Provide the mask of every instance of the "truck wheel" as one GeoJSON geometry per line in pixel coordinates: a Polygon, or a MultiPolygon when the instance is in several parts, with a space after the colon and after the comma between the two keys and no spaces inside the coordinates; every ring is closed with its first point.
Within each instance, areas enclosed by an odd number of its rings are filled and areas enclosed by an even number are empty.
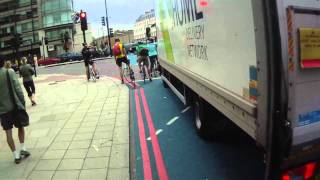
{"type": "Polygon", "coordinates": [[[168,84],[163,80],[162,81],[163,87],[165,88],[169,88],[168,84]]]}
{"type": "Polygon", "coordinates": [[[199,136],[206,139],[209,135],[208,120],[208,118],[206,117],[203,105],[203,101],[200,96],[194,99],[194,121],[197,132],[199,136]]]}
{"type": "Polygon", "coordinates": [[[195,97],[194,102],[195,125],[197,132],[201,138],[206,139],[214,135],[215,136],[219,136],[226,129],[228,122],[224,115],[221,113],[200,97],[195,97]]]}

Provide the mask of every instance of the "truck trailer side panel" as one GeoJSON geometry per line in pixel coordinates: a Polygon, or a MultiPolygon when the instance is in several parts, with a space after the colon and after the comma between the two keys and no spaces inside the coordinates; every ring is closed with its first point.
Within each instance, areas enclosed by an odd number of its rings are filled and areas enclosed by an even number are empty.
{"type": "MultiPolygon", "coordinates": [[[[257,130],[257,112],[256,105],[258,97],[258,81],[256,45],[255,31],[253,9],[251,0],[235,1],[221,1],[208,0],[206,4],[201,4],[201,1],[191,0],[163,0],[157,1],[158,45],[160,64],[168,71],[179,79],[190,88],[224,114],[253,138],[259,141],[260,144],[265,145],[265,135],[260,136],[257,130]]],[[[265,132],[262,128],[267,128],[262,126],[259,132],[265,132]]]]}

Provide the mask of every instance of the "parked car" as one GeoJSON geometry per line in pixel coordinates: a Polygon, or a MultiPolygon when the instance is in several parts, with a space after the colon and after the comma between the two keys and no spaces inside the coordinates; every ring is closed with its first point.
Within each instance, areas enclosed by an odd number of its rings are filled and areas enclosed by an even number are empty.
{"type": "Polygon", "coordinates": [[[61,59],[62,62],[74,61],[78,61],[83,59],[82,54],[80,53],[76,53],[71,52],[67,53],[64,53],[57,56],[57,57],[61,59]]]}
{"type": "Polygon", "coordinates": [[[38,60],[38,64],[39,66],[43,66],[47,65],[56,64],[61,62],[61,59],[59,58],[52,58],[48,57],[50,58],[40,59],[38,60]]]}

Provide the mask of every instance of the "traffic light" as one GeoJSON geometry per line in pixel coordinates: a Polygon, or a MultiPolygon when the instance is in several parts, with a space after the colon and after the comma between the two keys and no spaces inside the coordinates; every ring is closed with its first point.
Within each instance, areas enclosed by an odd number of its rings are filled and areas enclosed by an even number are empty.
{"type": "Polygon", "coordinates": [[[152,28],[148,27],[146,29],[146,37],[149,38],[151,37],[151,29],[152,28]]]}
{"type": "Polygon", "coordinates": [[[102,26],[103,26],[107,25],[105,23],[105,17],[101,17],[102,26]]]}
{"type": "Polygon", "coordinates": [[[110,35],[109,33],[110,37],[114,37],[114,35],[113,28],[110,28],[109,32],[110,30],[110,35]]]}
{"type": "Polygon", "coordinates": [[[87,17],[86,12],[81,11],[80,14],[81,29],[83,31],[88,30],[87,21],[87,17]]]}

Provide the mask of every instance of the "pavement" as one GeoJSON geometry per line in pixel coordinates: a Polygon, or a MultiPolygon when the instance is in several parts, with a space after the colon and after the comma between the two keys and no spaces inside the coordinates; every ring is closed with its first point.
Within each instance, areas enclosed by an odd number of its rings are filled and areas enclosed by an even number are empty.
{"type": "MultiPolygon", "coordinates": [[[[111,78],[104,77],[96,82],[86,82],[85,77],[77,75],[77,76],[56,74],[38,76],[35,80],[37,94],[36,96],[37,106],[33,108],[27,98],[27,110],[30,117],[30,125],[26,130],[26,145],[31,154],[31,156],[23,160],[19,165],[14,164],[12,154],[5,141],[6,137],[3,131],[0,131],[0,180],[40,179],[43,180],[52,179],[56,180],[73,179],[97,179],[124,180],[129,179],[129,89],[118,80],[111,78]]],[[[15,128],[14,134],[16,144],[18,148],[17,131],[15,128]]]]}

